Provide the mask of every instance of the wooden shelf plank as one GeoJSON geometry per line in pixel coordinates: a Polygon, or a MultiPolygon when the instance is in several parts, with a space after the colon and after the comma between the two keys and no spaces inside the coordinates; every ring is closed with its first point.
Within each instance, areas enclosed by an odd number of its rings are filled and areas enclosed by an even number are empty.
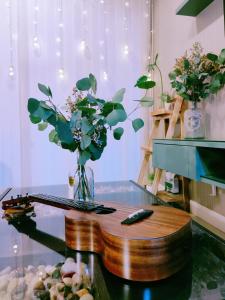
{"type": "Polygon", "coordinates": [[[215,0],[185,0],[178,8],[176,11],[176,15],[191,16],[195,17],[196,16],[201,12],[215,0]]]}
{"type": "Polygon", "coordinates": [[[157,197],[164,201],[168,203],[175,202],[183,202],[183,195],[181,194],[173,194],[166,191],[158,191],[157,193],[157,197]]]}

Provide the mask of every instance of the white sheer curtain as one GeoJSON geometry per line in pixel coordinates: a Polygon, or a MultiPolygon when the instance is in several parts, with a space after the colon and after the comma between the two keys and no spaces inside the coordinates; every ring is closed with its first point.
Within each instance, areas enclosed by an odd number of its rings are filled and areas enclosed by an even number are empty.
{"type": "MultiPolygon", "coordinates": [[[[53,92],[54,100],[58,105],[62,104],[71,93],[76,81],[92,72],[98,79],[98,96],[104,98],[110,97],[119,89],[123,87],[127,89],[125,103],[127,110],[131,111],[135,104],[132,100],[137,99],[142,93],[134,87],[135,81],[145,70],[148,60],[150,45],[150,1],[142,0],[24,0],[0,0],[0,16],[1,20],[0,35],[1,41],[0,70],[1,109],[0,126],[0,185],[20,185],[25,186],[66,183],[68,170],[75,168],[75,155],[52,144],[48,140],[48,132],[39,132],[36,126],[30,123],[27,111],[27,98],[31,97],[43,98],[37,88],[37,83],[41,82],[50,86],[53,92]]],[[[132,179],[137,178],[140,160],[140,145],[141,133],[135,134],[131,127],[131,123],[127,122],[125,126],[125,133],[121,141],[116,141],[109,135],[108,144],[100,160],[90,164],[94,171],[96,181],[104,181],[132,179]]],[[[141,114],[140,110],[137,115],[141,114]]]]}

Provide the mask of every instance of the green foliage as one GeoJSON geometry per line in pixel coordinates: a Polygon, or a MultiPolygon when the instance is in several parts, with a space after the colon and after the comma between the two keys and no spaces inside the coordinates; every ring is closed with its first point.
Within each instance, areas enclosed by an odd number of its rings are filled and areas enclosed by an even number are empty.
{"type": "Polygon", "coordinates": [[[213,53],[209,53],[206,55],[202,53],[203,49],[199,43],[195,43],[192,50],[191,48],[190,54],[178,59],[172,71],[169,75],[171,81],[171,85],[177,92],[181,96],[186,100],[191,101],[197,102],[205,99],[211,94],[215,94],[224,86],[225,82],[225,77],[223,72],[225,61],[225,49],[222,50],[219,56],[213,53]]]}
{"type": "Polygon", "coordinates": [[[119,103],[123,101],[124,95],[126,91],[126,90],[127,89],[123,88],[118,91],[117,92],[112,99],[112,102],[119,103]]]}
{"type": "Polygon", "coordinates": [[[133,128],[135,131],[136,132],[144,126],[144,123],[142,119],[138,118],[134,120],[133,119],[132,124],[133,128]]]}
{"type": "Polygon", "coordinates": [[[92,80],[91,82],[90,78],[84,78],[82,79],[78,81],[77,80],[76,86],[78,90],[83,91],[88,91],[92,86],[92,80]]]}
{"type": "MultiPolygon", "coordinates": [[[[107,131],[110,130],[119,123],[124,122],[127,118],[127,114],[122,103],[125,92],[124,88],[119,90],[114,96],[110,102],[96,97],[95,94],[97,90],[97,81],[92,73],[89,76],[78,81],[73,91],[75,100],[69,97],[66,103],[67,109],[71,116],[66,116],[56,107],[51,98],[52,94],[50,88],[42,84],[38,84],[39,90],[49,98],[45,101],[32,98],[28,99],[28,103],[27,107],[30,114],[30,119],[32,123],[37,124],[40,131],[45,130],[50,124],[53,128],[49,134],[49,141],[59,146],[72,152],[78,151],[78,163],[83,166],[89,158],[94,161],[100,158],[107,144],[107,131]]],[[[120,140],[124,132],[123,127],[119,127],[113,130],[113,135],[116,140],[120,140]]],[[[132,124],[135,131],[137,131],[145,124],[141,119],[135,119],[132,124]]],[[[143,102],[151,102],[153,99],[142,99],[143,102]]]]}
{"type": "Polygon", "coordinates": [[[155,81],[150,80],[148,76],[144,75],[145,76],[142,76],[138,79],[136,85],[135,83],[135,87],[142,88],[140,89],[145,89],[147,90],[152,88],[156,85],[155,81]]]}
{"type": "Polygon", "coordinates": [[[154,104],[154,100],[153,98],[148,96],[145,96],[143,97],[139,100],[133,100],[138,102],[140,103],[142,107],[150,107],[154,104]]]}
{"type": "Polygon", "coordinates": [[[97,81],[94,75],[93,74],[89,74],[89,78],[91,85],[92,90],[94,94],[95,95],[97,91],[97,81]]]}
{"type": "Polygon", "coordinates": [[[48,123],[47,122],[43,122],[38,124],[38,128],[40,131],[44,131],[48,126],[48,123]]]}
{"type": "Polygon", "coordinates": [[[52,97],[52,93],[49,87],[46,86],[42,84],[38,83],[38,87],[40,91],[48,97],[52,97]]]}
{"type": "Polygon", "coordinates": [[[121,127],[119,127],[115,129],[114,128],[113,135],[116,140],[120,140],[124,132],[124,129],[121,127]]]}

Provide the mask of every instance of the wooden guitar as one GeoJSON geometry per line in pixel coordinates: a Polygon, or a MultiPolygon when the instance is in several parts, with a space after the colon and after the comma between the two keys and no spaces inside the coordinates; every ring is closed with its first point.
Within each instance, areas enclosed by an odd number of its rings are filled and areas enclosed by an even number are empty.
{"type": "Polygon", "coordinates": [[[15,200],[3,201],[2,205],[4,210],[12,206],[13,201],[25,201],[40,202],[46,204],[69,209],[65,217],[65,241],[67,246],[75,250],[96,252],[101,255],[105,266],[109,271],[116,275],[125,279],[137,281],[154,281],[166,278],[174,274],[185,266],[190,260],[191,234],[191,218],[189,214],[185,212],[171,207],[146,205],[141,207],[135,207],[117,203],[103,202],[98,204],[106,205],[115,208],[115,212],[105,215],[96,214],[95,210],[88,212],[79,211],[66,204],[67,202],[71,203],[71,200],[62,198],[54,197],[56,202],[49,195],[42,195],[39,199],[38,195],[23,197],[15,200]],[[131,225],[123,225],[120,223],[132,213],[141,208],[153,210],[153,214],[149,217],[131,225]]]}

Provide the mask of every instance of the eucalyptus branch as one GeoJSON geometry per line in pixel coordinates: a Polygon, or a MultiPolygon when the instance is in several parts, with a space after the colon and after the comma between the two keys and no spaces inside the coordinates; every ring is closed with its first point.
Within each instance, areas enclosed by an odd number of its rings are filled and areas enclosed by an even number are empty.
{"type": "Polygon", "coordinates": [[[62,113],[60,109],[57,108],[57,107],[51,99],[52,98],[48,97],[48,101],[50,102],[53,107],[55,111],[56,112],[62,115],[65,119],[66,121],[67,119],[63,113],[62,113]]]}

